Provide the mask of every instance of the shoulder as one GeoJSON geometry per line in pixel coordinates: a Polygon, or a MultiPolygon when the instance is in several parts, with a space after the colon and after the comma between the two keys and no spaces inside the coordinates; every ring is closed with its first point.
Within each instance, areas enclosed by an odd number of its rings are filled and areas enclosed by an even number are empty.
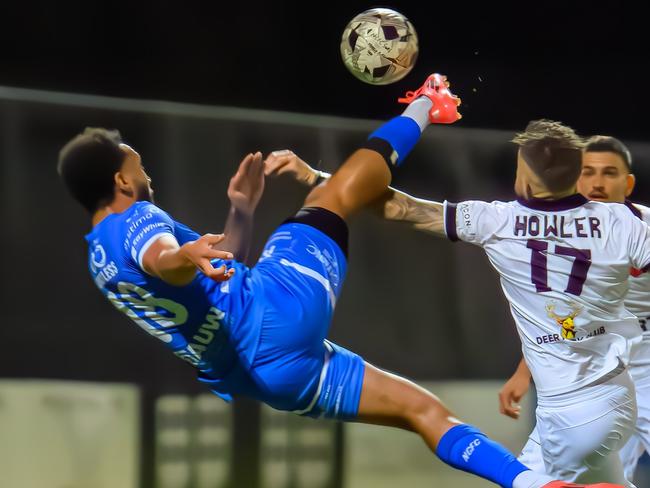
{"type": "Polygon", "coordinates": [[[637,203],[630,202],[627,207],[634,212],[635,209],[638,213],[638,217],[646,223],[650,225],[650,207],[637,203]]]}
{"type": "Polygon", "coordinates": [[[468,200],[462,201],[457,204],[447,204],[448,208],[453,205],[460,221],[467,225],[479,221],[495,223],[495,219],[506,218],[511,214],[513,208],[518,205],[517,202],[494,201],[490,202],[478,200],[468,200]]]}
{"type": "Polygon", "coordinates": [[[445,227],[448,237],[453,241],[458,239],[482,245],[511,219],[512,202],[495,201],[489,202],[477,200],[466,200],[455,205],[446,203],[445,227]],[[449,212],[450,208],[456,211],[449,212]]]}
{"type": "Polygon", "coordinates": [[[612,202],[606,202],[590,201],[584,205],[584,209],[589,212],[608,216],[615,219],[625,220],[634,218],[634,215],[626,205],[622,203],[612,202]]]}
{"type": "Polygon", "coordinates": [[[123,224],[125,233],[125,248],[129,246],[137,246],[152,239],[154,237],[165,233],[174,235],[175,231],[176,225],[172,218],[162,209],[149,202],[135,202],[123,215],[123,224]]]}
{"type": "Polygon", "coordinates": [[[613,230],[614,239],[629,237],[643,231],[650,219],[650,209],[646,209],[645,214],[635,205],[628,203],[619,203],[613,202],[609,203],[601,202],[588,202],[593,209],[593,215],[609,225],[613,230]]]}
{"type": "Polygon", "coordinates": [[[475,200],[469,200],[460,202],[457,205],[462,214],[463,209],[471,209],[472,212],[477,213],[496,215],[507,215],[513,210],[519,209],[522,207],[515,201],[498,201],[498,200],[487,202],[489,201],[475,200]]]}
{"type": "Polygon", "coordinates": [[[123,214],[124,220],[128,227],[134,229],[142,227],[149,224],[165,225],[174,228],[176,223],[166,211],[150,202],[139,201],[135,203],[123,214]]]}
{"type": "Polygon", "coordinates": [[[500,201],[496,200],[491,202],[480,200],[465,200],[455,203],[451,202],[447,202],[448,205],[453,205],[457,207],[465,206],[466,207],[473,207],[481,209],[489,209],[491,208],[501,210],[510,208],[514,205],[518,205],[516,201],[500,201]]]}
{"type": "Polygon", "coordinates": [[[161,208],[150,202],[144,201],[138,201],[131,206],[128,211],[134,216],[141,216],[149,214],[153,214],[170,215],[161,208]]]}
{"type": "Polygon", "coordinates": [[[498,209],[502,210],[515,208],[520,206],[516,200],[510,201],[506,201],[494,200],[494,201],[487,203],[486,201],[487,204],[496,209],[498,209]]]}
{"type": "Polygon", "coordinates": [[[632,204],[630,201],[625,203],[617,203],[603,204],[610,208],[610,210],[616,219],[634,221],[634,222],[645,221],[647,222],[650,217],[650,209],[641,205],[632,204]]]}

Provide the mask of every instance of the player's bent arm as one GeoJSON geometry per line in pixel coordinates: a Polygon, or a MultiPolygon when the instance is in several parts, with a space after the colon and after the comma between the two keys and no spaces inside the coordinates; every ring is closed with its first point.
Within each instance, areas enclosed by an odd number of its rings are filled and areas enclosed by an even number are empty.
{"type": "Polygon", "coordinates": [[[444,206],[442,203],[416,198],[408,194],[390,187],[387,192],[380,202],[380,211],[382,216],[388,220],[404,221],[413,224],[413,227],[419,230],[439,236],[446,237],[444,221],[444,206]]]}
{"type": "Polygon", "coordinates": [[[249,153],[241,162],[237,171],[230,181],[227,192],[231,205],[225,228],[225,238],[220,245],[221,249],[232,252],[238,260],[244,262],[248,256],[252,234],[254,213],[264,190],[264,165],[261,152],[249,153]]]}
{"type": "Polygon", "coordinates": [[[248,256],[252,237],[253,225],[253,214],[240,211],[233,206],[231,206],[225,226],[224,233],[226,237],[219,247],[225,251],[231,252],[238,261],[245,262],[248,256]]]}
{"type": "Polygon", "coordinates": [[[195,241],[188,242],[180,246],[175,238],[168,234],[164,234],[153,242],[143,255],[141,265],[144,270],[151,275],[159,278],[169,284],[175,286],[183,286],[189,284],[195,277],[197,268],[209,277],[217,281],[225,281],[231,277],[234,270],[227,270],[225,265],[215,269],[210,262],[211,259],[233,259],[231,252],[217,250],[212,247],[223,240],[223,235],[206,234],[195,241]]]}
{"type": "Polygon", "coordinates": [[[284,150],[274,151],[268,155],[264,163],[264,172],[266,176],[278,176],[284,174],[288,174],[297,181],[309,187],[313,187],[319,184],[324,180],[330,178],[330,174],[313,168],[306,162],[299,157],[291,150],[286,149],[284,150]]]}
{"type": "MultiPolygon", "coordinates": [[[[443,204],[416,198],[389,186],[389,190],[378,204],[377,209],[381,216],[389,220],[399,220],[412,223],[416,229],[421,230],[445,237],[443,204]]],[[[266,176],[288,174],[298,181],[312,187],[329,178],[331,175],[325,172],[316,170],[290,150],[282,150],[271,153],[264,162],[266,176]]]]}

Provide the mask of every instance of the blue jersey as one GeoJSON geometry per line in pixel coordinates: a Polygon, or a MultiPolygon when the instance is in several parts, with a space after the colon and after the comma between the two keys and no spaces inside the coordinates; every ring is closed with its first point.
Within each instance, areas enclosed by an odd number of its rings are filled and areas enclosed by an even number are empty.
{"type": "MultiPolygon", "coordinates": [[[[227,262],[236,272],[228,282],[217,283],[198,271],[193,281],[184,287],[171,286],[147,273],[142,267],[142,258],[151,244],[164,235],[173,236],[180,245],[198,238],[198,234],[172,219],[168,214],[149,202],[137,202],[121,214],[111,214],[99,223],[86,237],[89,247],[89,268],[96,285],[114,306],[145,330],[162,341],[178,356],[198,368],[199,380],[208,385],[214,393],[227,400],[238,394],[255,398],[276,408],[313,416],[323,415],[336,418],[353,418],[356,414],[363,380],[364,364],[360,357],[325,340],[346,271],[346,259],[336,242],[314,227],[298,223],[283,224],[271,236],[257,265],[251,269],[235,261],[227,262]]],[[[224,261],[214,260],[213,265],[220,266],[224,261]]]]}
{"type": "MultiPolygon", "coordinates": [[[[261,315],[253,300],[253,281],[249,268],[237,261],[227,261],[228,266],[235,268],[235,275],[227,282],[217,283],[199,272],[189,285],[180,287],[170,285],[146,272],[142,265],[143,256],[151,244],[164,235],[173,236],[181,245],[200,236],[186,226],[175,221],[165,212],[149,202],[137,202],[123,213],[110,215],[100,222],[86,237],[89,247],[89,269],[96,285],[114,306],[147,332],[164,342],[177,356],[190,363],[206,375],[217,378],[227,372],[237,360],[238,351],[252,351],[256,342],[261,315]],[[246,320],[246,334],[239,338],[240,344],[230,344],[229,329],[246,320]]],[[[219,266],[224,263],[216,260],[212,264],[219,266]]]]}

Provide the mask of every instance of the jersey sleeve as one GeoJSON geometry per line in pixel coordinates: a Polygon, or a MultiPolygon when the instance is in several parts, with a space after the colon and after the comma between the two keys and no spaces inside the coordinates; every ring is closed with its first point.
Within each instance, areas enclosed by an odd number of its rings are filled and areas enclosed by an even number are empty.
{"type": "Polygon", "coordinates": [[[175,223],[168,214],[159,208],[152,204],[145,204],[132,216],[124,244],[125,249],[140,269],[145,271],[142,264],[142,260],[144,255],[151,245],[163,236],[170,236],[175,238],[175,223]]]}
{"type": "Polygon", "coordinates": [[[629,251],[632,267],[642,272],[646,272],[650,270],[650,227],[643,220],[630,216],[632,223],[631,229],[628,235],[629,251]]]}
{"type": "Polygon", "coordinates": [[[445,232],[448,238],[452,241],[456,241],[460,240],[482,246],[491,238],[498,227],[501,216],[502,210],[498,204],[500,202],[467,201],[455,203],[444,201],[444,222],[445,232]]]}
{"type": "Polygon", "coordinates": [[[179,222],[174,221],[174,225],[175,235],[180,246],[187,242],[199,240],[200,235],[196,232],[187,226],[179,222]]]}

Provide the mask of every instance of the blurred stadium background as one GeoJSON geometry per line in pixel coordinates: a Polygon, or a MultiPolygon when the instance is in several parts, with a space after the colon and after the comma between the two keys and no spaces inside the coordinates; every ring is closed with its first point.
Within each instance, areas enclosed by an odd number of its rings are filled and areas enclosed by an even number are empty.
{"type": "MultiPolygon", "coordinates": [[[[244,153],[289,148],[324,170],[333,170],[381,120],[398,112],[392,100],[434,69],[447,73],[465,103],[463,124],[429,130],[394,183],[408,192],[434,199],[511,199],[515,151],[507,141],[533,117],[562,119],[583,134],[604,133],[623,138],[634,155],[638,201],[649,204],[650,161],[645,82],[637,73],[638,53],[646,44],[632,40],[635,14],[623,3],[615,5],[545,3],[530,6],[535,15],[482,5],[464,17],[454,8],[394,2],[414,23],[421,38],[421,56],[415,71],[401,83],[381,88],[366,86],[349,76],[338,59],[338,35],[349,18],[371,5],[359,1],[322,9],[320,17],[288,2],[222,7],[96,4],[85,9],[42,2],[3,12],[0,94],[0,198],[3,324],[0,335],[0,488],[385,488],[397,485],[471,488],[489,485],[441,465],[415,436],[376,427],[313,421],[275,412],[245,400],[229,405],[208,394],[195,380],[193,372],[108,306],[87,277],[84,235],[89,226],[83,211],[65,194],[54,169],[59,146],[86,126],[116,127],[141,154],[154,183],[157,201],[177,218],[203,232],[220,229],[226,219],[226,183],[244,153]]],[[[522,419],[516,422],[498,415],[497,392],[519,359],[519,341],[494,274],[480,250],[446,242],[364,215],[352,225],[350,273],[332,330],[332,338],[378,365],[417,380],[443,398],[463,419],[477,424],[516,453],[532,428],[534,395],[527,398],[522,419]]],[[[253,256],[261,250],[266,235],[298,206],[306,191],[290,180],[271,181],[257,215],[253,256]]],[[[650,486],[650,465],[645,457],[639,468],[637,486],[650,486]]]]}

